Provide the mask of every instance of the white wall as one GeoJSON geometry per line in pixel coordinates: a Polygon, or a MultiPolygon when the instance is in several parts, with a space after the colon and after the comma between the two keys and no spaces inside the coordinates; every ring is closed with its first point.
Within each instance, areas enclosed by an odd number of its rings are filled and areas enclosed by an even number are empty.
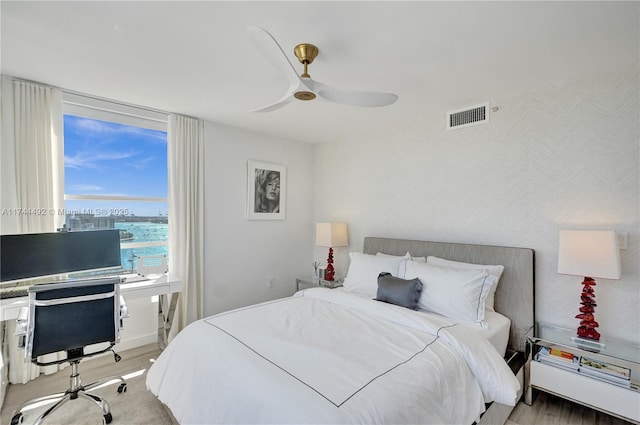
{"type": "Polygon", "coordinates": [[[222,125],[206,122],[205,130],[205,311],[207,315],[250,304],[291,295],[295,292],[295,278],[304,275],[310,275],[313,269],[311,262],[314,233],[312,218],[312,177],[313,173],[312,146],[298,141],[284,140],[222,125]],[[247,164],[248,160],[254,160],[286,165],[287,179],[286,220],[246,220],[247,185],[247,164]],[[268,288],[268,281],[272,276],[275,280],[275,288],[268,288]]]}
{"type": "MultiPolygon", "coordinates": [[[[635,67],[597,75],[585,76],[501,98],[488,98],[500,111],[491,114],[490,124],[451,131],[444,129],[446,110],[406,117],[401,131],[375,135],[365,134],[346,143],[330,143],[315,146],[314,216],[316,220],[346,221],[349,225],[351,245],[347,249],[336,249],[336,266],[346,271],[348,261],[347,251],[361,251],[364,235],[527,247],[536,249],[536,320],[576,328],[581,278],[556,274],[558,233],[559,229],[601,229],[628,232],[629,249],[622,251],[622,277],[620,281],[599,280],[596,289],[597,308],[595,313],[601,335],[640,342],[639,216],[640,212],[639,71],[635,67]]],[[[315,249],[316,260],[327,256],[323,250],[315,249]]],[[[488,99],[473,99],[470,106],[488,99]]]]}

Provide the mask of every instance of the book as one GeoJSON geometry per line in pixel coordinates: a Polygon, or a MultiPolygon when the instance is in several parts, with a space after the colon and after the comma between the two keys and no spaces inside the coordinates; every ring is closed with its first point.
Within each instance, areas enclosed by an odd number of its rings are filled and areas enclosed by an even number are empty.
{"type": "Polygon", "coordinates": [[[542,347],[538,352],[537,356],[543,358],[553,361],[564,363],[572,364],[576,363],[577,357],[572,353],[560,350],[561,349],[546,347],[542,347]]]}
{"type": "Polygon", "coordinates": [[[590,372],[619,379],[624,380],[630,380],[631,370],[627,368],[603,361],[593,359],[583,356],[580,360],[580,369],[586,373],[590,372]]]}
{"type": "Polygon", "coordinates": [[[576,367],[570,365],[572,364],[562,364],[555,362],[553,362],[543,358],[542,358],[537,361],[542,364],[546,364],[556,368],[563,369],[572,372],[576,373],[580,370],[576,367]]]}
{"type": "Polygon", "coordinates": [[[631,388],[631,383],[630,379],[621,378],[594,370],[586,368],[582,368],[578,370],[581,374],[607,382],[622,386],[627,388],[631,388]]]}
{"type": "Polygon", "coordinates": [[[560,360],[564,360],[570,362],[574,362],[576,356],[572,353],[560,350],[561,349],[554,348],[550,348],[549,351],[549,355],[560,360]]]}
{"type": "Polygon", "coordinates": [[[536,355],[536,360],[548,364],[564,368],[573,371],[577,371],[580,365],[579,358],[572,353],[549,347],[542,347],[536,355]]]}

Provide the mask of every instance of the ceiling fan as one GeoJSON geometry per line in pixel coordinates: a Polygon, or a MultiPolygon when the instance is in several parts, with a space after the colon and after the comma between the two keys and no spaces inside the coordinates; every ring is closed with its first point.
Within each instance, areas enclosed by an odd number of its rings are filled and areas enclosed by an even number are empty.
{"type": "Polygon", "coordinates": [[[369,91],[354,91],[334,88],[313,80],[308,73],[308,65],[312,63],[319,51],[317,47],[308,43],[299,44],[294,49],[294,53],[304,68],[303,73],[299,75],[274,37],[262,27],[248,27],[247,34],[251,41],[262,54],[273,66],[287,77],[289,81],[289,88],[283,97],[275,103],[258,109],[252,112],[268,112],[281,108],[295,99],[307,101],[319,98],[332,102],[361,107],[377,107],[390,105],[398,99],[397,94],[369,91]]]}

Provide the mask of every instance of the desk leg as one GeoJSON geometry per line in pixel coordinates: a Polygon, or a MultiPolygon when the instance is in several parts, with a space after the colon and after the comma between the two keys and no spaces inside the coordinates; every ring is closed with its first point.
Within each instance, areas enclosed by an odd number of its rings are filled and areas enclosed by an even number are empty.
{"type": "Polygon", "coordinates": [[[180,293],[173,293],[171,294],[163,294],[159,295],[158,310],[158,345],[162,351],[168,343],[168,336],[173,322],[177,301],[180,293]]]}

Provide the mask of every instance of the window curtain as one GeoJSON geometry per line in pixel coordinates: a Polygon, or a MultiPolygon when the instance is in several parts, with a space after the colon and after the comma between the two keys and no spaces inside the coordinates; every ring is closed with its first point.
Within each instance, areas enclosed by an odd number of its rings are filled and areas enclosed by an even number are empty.
{"type": "Polygon", "coordinates": [[[168,183],[169,215],[168,219],[169,229],[169,272],[182,280],[183,288],[179,296],[173,321],[169,334],[169,341],[188,324],[203,317],[204,309],[203,289],[204,213],[204,192],[203,188],[204,172],[204,129],[202,120],[171,114],[168,125],[168,183]]]}
{"type": "MultiPolygon", "coordinates": [[[[63,155],[63,132],[62,93],[60,89],[24,81],[2,77],[2,105],[1,114],[2,130],[1,151],[2,155],[1,168],[1,185],[0,206],[3,212],[0,224],[2,234],[53,232],[64,223],[64,214],[60,212],[64,208],[63,155]]],[[[9,367],[9,382],[14,383],[25,383],[43,373],[50,374],[58,370],[58,366],[38,367],[30,363],[23,363],[24,351],[17,348],[17,338],[13,336],[15,325],[15,321],[5,321],[4,338],[9,352],[3,352],[2,361],[6,364],[7,355],[11,360],[9,367]]],[[[45,355],[45,362],[50,358],[45,355]]]]}

